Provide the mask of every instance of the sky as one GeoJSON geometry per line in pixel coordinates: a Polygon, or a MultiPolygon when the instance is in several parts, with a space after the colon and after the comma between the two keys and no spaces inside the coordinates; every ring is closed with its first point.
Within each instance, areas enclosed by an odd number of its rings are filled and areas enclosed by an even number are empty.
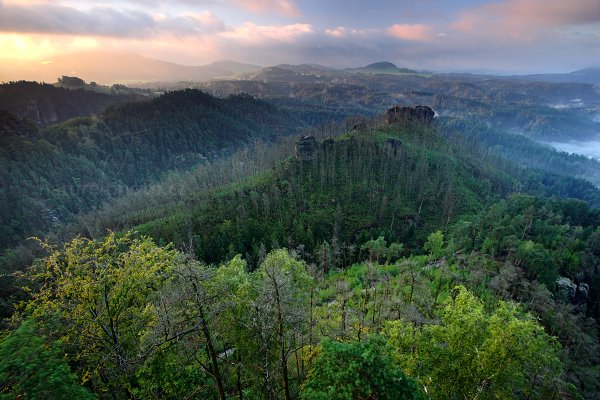
{"type": "Polygon", "coordinates": [[[354,67],[385,60],[404,67],[442,71],[468,71],[509,73],[564,72],[600,65],[600,0],[369,0],[136,0],[0,0],[0,58],[42,61],[57,55],[96,50],[132,53],[187,65],[203,65],[214,61],[226,59],[266,66],[282,63],[313,63],[339,67],[354,67]]]}

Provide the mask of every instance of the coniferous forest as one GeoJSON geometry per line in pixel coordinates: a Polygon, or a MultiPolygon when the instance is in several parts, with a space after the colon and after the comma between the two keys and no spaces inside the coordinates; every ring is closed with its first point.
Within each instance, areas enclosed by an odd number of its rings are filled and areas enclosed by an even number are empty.
{"type": "MultiPolygon", "coordinates": [[[[402,68],[388,76],[356,72],[353,83],[319,83],[334,71],[282,76],[281,70],[265,69],[261,75],[235,81],[215,81],[199,89],[101,87],[64,75],[56,86],[22,81],[1,86],[0,103],[0,399],[283,399],[287,400],[442,399],[600,399],[600,164],[593,158],[557,151],[540,139],[547,126],[560,127],[582,118],[584,111],[546,108],[532,129],[538,108],[531,96],[557,97],[566,87],[593,103],[599,100],[588,85],[542,84],[514,80],[480,81],[472,77],[430,77],[402,68]],[[410,84],[413,100],[431,99],[431,107],[381,107],[390,98],[362,92],[369,85],[379,88],[410,84]],[[21,105],[43,95],[46,103],[69,111],[49,123],[31,117],[21,105]],[[474,104],[479,89],[491,92],[474,104]],[[529,131],[519,133],[506,124],[514,123],[529,131]],[[262,93],[245,94],[245,89],[261,87],[262,93]],[[278,91],[296,90],[294,96],[279,95],[278,91]],[[509,91],[522,93],[507,101],[509,91]],[[276,72],[281,81],[266,79],[276,72]]],[[[579,121],[577,127],[594,129],[594,122],[579,121]]]]}

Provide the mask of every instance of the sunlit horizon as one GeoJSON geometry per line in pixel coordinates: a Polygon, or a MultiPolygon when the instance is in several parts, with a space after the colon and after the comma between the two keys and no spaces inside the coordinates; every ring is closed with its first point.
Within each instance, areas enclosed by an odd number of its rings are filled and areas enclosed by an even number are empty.
{"type": "Polygon", "coordinates": [[[439,0],[416,2],[379,0],[368,5],[355,0],[330,2],[282,0],[216,0],[202,4],[185,0],[167,2],[162,0],[92,1],[0,0],[0,58],[21,62],[47,62],[57,56],[94,51],[135,54],[188,66],[205,65],[222,59],[265,66],[281,64],[315,63],[340,68],[355,67],[377,61],[387,60],[403,67],[442,71],[486,71],[502,73],[567,72],[599,65],[600,57],[600,4],[595,0],[579,0],[569,3],[557,0],[500,0],[496,1],[464,0],[449,3],[439,0]]]}

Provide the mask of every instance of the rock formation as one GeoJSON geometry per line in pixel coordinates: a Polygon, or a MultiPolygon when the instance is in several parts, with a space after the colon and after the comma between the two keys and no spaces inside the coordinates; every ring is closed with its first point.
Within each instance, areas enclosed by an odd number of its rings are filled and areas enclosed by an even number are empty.
{"type": "Polygon", "coordinates": [[[389,125],[405,121],[420,121],[426,123],[431,123],[435,115],[434,111],[430,107],[418,105],[420,106],[410,107],[395,106],[387,110],[385,114],[385,122],[389,125]]]}
{"type": "Polygon", "coordinates": [[[309,135],[303,137],[297,142],[295,146],[296,156],[297,159],[307,161],[314,160],[316,157],[316,149],[317,151],[316,141],[314,137],[309,135]]]}
{"type": "Polygon", "coordinates": [[[582,282],[576,283],[566,277],[561,276],[556,280],[559,296],[571,303],[573,306],[573,311],[576,313],[585,313],[587,309],[587,305],[590,289],[588,284],[582,282]]]}
{"type": "Polygon", "coordinates": [[[565,300],[572,301],[575,295],[576,290],[577,286],[572,280],[566,277],[560,276],[556,281],[557,287],[560,294],[565,300]]]}
{"type": "Polygon", "coordinates": [[[587,303],[589,295],[589,286],[585,283],[580,283],[577,287],[575,293],[573,301],[574,305],[574,311],[579,312],[585,314],[587,309],[587,303]]]}

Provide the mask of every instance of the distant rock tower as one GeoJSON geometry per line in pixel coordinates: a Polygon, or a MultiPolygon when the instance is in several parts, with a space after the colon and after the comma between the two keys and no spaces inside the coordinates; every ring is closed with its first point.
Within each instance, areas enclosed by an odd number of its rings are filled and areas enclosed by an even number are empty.
{"type": "Polygon", "coordinates": [[[300,160],[308,161],[316,159],[317,144],[315,138],[309,135],[308,136],[304,136],[297,142],[295,146],[296,158],[300,160]]]}
{"type": "Polygon", "coordinates": [[[385,122],[389,125],[405,121],[420,121],[428,124],[432,123],[435,113],[430,107],[419,105],[414,107],[409,107],[395,106],[387,110],[385,114],[385,122]]]}

